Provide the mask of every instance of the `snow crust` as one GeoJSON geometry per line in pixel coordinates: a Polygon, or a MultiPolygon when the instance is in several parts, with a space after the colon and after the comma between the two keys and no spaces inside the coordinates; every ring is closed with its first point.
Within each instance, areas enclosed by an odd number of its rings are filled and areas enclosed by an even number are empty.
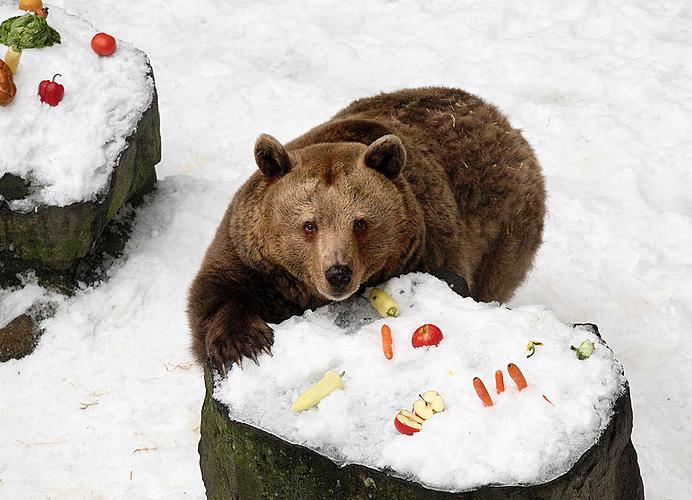
{"type": "MultiPolygon", "coordinates": [[[[125,139],[133,132],[140,117],[149,106],[153,97],[153,80],[148,73],[147,56],[130,44],[119,40],[116,52],[111,57],[100,57],[91,50],[90,41],[98,29],[80,17],[49,5],[48,23],[61,34],[62,43],[41,49],[27,49],[23,51],[18,71],[14,77],[17,93],[13,103],[0,109],[0,177],[7,171],[29,180],[36,189],[26,199],[9,201],[10,208],[17,211],[29,211],[39,204],[63,206],[76,202],[95,199],[106,188],[118,158],[126,144],[125,139]],[[65,86],[64,99],[55,108],[40,102],[37,91],[40,81],[52,79],[56,73],[63,75],[55,80],[65,86]]],[[[14,0],[0,0],[0,21],[22,14],[14,0]]],[[[4,58],[6,47],[0,45],[0,58],[4,58]]]]}
{"type": "Polygon", "coordinates": [[[417,273],[392,279],[383,287],[401,306],[400,317],[380,319],[360,327],[339,320],[339,315],[368,316],[373,312],[365,300],[346,305],[329,305],[276,325],[273,357],[263,354],[259,366],[245,363],[243,370],[233,369],[225,380],[217,379],[214,397],[228,406],[230,418],[262,428],[286,440],[312,448],[342,464],[353,463],[389,470],[439,490],[461,491],[488,484],[512,485],[545,483],[566,472],[586,450],[594,444],[611,419],[615,399],[623,392],[625,381],[621,365],[595,334],[563,324],[543,306],[525,306],[511,309],[460,298],[445,283],[429,275],[417,273]],[[429,389],[437,390],[445,399],[446,409],[425,422],[421,431],[411,436],[399,434],[392,419],[401,408],[409,409],[418,396],[429,389]],[[295,415],[289,409],[301,392],[320,379],[326,370],[344,372],[344,390],[337,390],[312,409],[295,415]],[[413,348],[410,337],[417,327],[428,322],[441,328],[444,338],[438,347],[413,348]],[[580,362],[569,348],[587,338],[598,344],[593,356],[580,362]],[[392,328],[394,358],[388,361],[382,353],[380,327],[386,323],[392,328]],[[471,382],[477,375],[484,381],[496,405],[484,408],[471,382]],[[521,367],[529,387],[520,393],[505,369],[511,361],[521,367]],[[507,390],[499,396],[495,393],[494,370],[503,369],[507,390]],[[531,358],[526,358],[526,346],[529,339],[545,342],[531,358]],[[544,393],[554,405],[544,401],[544,393]]]}

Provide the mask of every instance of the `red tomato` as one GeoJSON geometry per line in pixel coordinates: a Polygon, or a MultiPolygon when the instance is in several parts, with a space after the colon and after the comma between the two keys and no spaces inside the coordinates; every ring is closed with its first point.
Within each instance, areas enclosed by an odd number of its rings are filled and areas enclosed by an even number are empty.
{"type": "Polygon", "coordinates": [[[101,32],[96,34],[91,41],[91,46],[95,53],[101,56],[109,56],[113,54],[116,50],[116,39],[110,35],[101,32]]]}

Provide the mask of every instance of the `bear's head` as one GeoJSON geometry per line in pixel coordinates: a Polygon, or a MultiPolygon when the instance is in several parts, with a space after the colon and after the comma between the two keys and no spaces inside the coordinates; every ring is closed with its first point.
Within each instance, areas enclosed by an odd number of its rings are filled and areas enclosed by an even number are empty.
{"type": "Polygon", "coordinates": [[[394,135],[385,135],[369,145],[357,143],[321,143],[289,151],[270,135],[260,135],[255,146],[255,160],[266,182],[261,209],[264,254],[275,265],[281,266],[296,278],[310,286],[326,299],[342,300],[350,296],[373,275],[409,254],[411,239],[407,235],[414,227],[410,210],[412,194],[401,173],[406,161],[406,151],[400,139],[394,135]]]}

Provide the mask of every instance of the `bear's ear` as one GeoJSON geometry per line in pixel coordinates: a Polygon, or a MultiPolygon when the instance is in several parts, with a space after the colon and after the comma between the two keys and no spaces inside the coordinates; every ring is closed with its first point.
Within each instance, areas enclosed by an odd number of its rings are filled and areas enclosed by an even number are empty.
{"type": "Polygon", "coordinates": [[[400,139],[395,135],[390,134],[382,137],[373,142],[366,150],[364,156],[364,162],[366,166],[375,170],[381,173],[390,179],[394,179],[400,173],[406,162],[406,151],[400,139]]]}
{"type": "Polygon", "coordinates": [[[288,153],[278,140],[267,134],[261,134],[256,141],[254,149],[254,155],[257,166],[266,177],[271,178],[279,177],[289,172],[293,166],[288,153]]]}

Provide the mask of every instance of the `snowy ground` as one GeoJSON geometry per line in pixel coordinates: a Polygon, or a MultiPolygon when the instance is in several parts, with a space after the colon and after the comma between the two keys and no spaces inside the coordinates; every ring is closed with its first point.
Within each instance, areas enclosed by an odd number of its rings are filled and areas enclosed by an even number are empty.
{"type": "MultiPolygon", "coordinates": [[[[354,98],[400,87],[433,84],[457,86],[481,95],[504,110],[534,146],[545,171],[550,196],[545,241],[532,274],[511,304],[544,304],[562,320],[597,322],[630,380],[634,410],[634,438],[648,497],[686,499],[692,494],[688,471],[692,456],[692,393],[688,373],[692,358],[686,342],[692,329],[692,186],[690,138],[692,134],[692,9],[685,0],[652,3],[592,2],[365,2],[311,1],[300,4],[275,1],[172,0],[161,2],[63,0],[57,3],[92,20],[97,27],[145,50],[152,60],[160,99],[163,145],[160,189],[142,209],[124,260],[112,269],[109,283],[63,300],[36,352],[28,358],[0,365],[0,498],[201,498],[204,492],[197,464],[198,417],[204,388],[199,370],[191,366],[184,315],[185,292],[231,194],[254,169],[251,155],[254,138],[263,131],[286,141],[330,116],[354,98]],[[82,410],[79,404],[99,402],[82,410]]],[[[2,292],[1,322],[23,299],[2,292]]]]}

